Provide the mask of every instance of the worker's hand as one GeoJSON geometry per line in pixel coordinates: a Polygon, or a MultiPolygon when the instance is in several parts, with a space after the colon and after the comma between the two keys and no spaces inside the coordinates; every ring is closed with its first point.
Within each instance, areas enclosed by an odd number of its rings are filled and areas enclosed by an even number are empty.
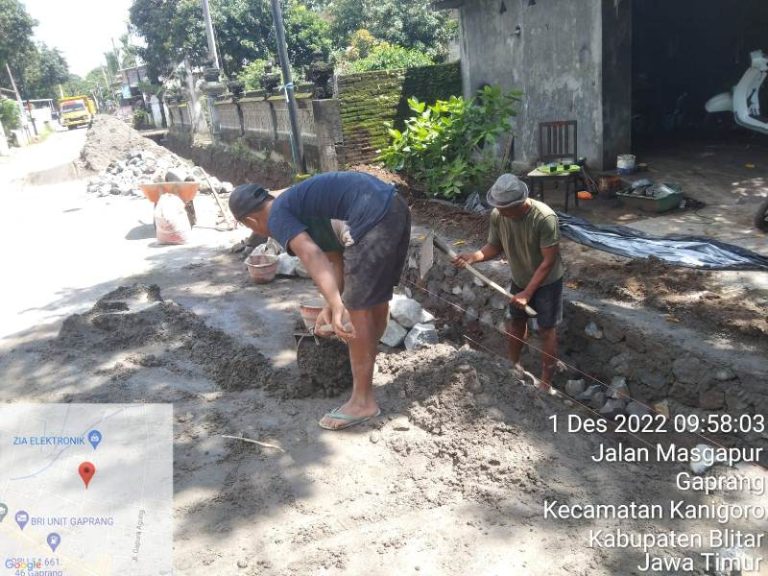
{"type": "Polygon", "coordinates": [[[346,343],[356,337],[355,331],[350,319],[349,313],[343,305],[337,308],[332,310],[332,323],[336,336],[346,343]]]}
{"type": "Polygon", "coordinates": [[[333,328],[331,323],[332,321],[332,311],[330,306],[326,305],[318,315],[315,324],[314,334],[321,337],[329,337],[334,334],[333,328]]]}
{"type": "Polygon", "coordinates": [[[527,306],[532,296],[526,291],[522,291],[512,297],[510,301],[512,305],[518,308],[523,309],[527,306]]]}
{"type": "Polygon", "coordinates": [[[458,254],[452,261],[453,265],[458,268],[465,268],[467,264],[474,264],[477,260],[475,252],[463,252],[458,254]]]}

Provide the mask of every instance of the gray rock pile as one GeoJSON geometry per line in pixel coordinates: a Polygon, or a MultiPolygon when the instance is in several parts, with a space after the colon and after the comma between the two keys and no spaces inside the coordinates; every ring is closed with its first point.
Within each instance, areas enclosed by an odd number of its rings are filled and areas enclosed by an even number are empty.
{"type": "Polygon", "coordinates": [[[404,345],[406,349],[410,351],[435,345],[439,342],[438,334],[434,322],[435,318],[431,313],[424,309],[420,303],[413,299],[403,295],[395,294],[390,303],[390,318],[386,331],[379,342],[393,349],[404,345]]]}
{"type": "Polygon", "coordinates": [[[88,192],[102,196],[110,195],[143,196],[140,185],[163,182],[199,182],[201,193],[210,193],[212,185],[218,193],[229,193],[234,188],[230,182],[222,182],[214,177],[206,178],[205,172],[199,167],[195,166],[173,154],[157,154],[152,151],[137,149],[131,150],[123,156],[111,162],[104,171],[90,179],[87,188],[88,192]]]}

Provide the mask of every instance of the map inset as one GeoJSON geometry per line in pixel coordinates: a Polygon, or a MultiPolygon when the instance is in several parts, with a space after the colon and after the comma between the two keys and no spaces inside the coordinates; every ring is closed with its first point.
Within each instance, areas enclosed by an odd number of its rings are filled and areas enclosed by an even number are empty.
{"type": "Polygon", "coordinates": [[[157,576],[172,574],[173,460],[172,409],[171,404],[0,404],[0,576],[92,576],[125,575],[157,576]]]}

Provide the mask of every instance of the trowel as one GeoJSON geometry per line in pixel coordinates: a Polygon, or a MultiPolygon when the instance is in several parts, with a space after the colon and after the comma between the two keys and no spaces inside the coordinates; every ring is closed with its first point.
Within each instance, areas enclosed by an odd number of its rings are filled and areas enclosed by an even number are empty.
{"type": "MultiPolygon", "coordinates": [[[[420,252],[419,270],[420,278],[424,279],[434,264],[434,246],[447,255],[450,260],[454,260],[458,254],[443,240],[435,235],[433,231],[429,231],[421,247],[420,252]]],[[[464,268],[487,286],[493,289],[510,300],[515,296],[492,280],[480,272],[468,263],[464,268]]],[[[525,310],[528,315],[532,317],[537,316],[537,312],[531,307],[526,305],[525,310]]]]}

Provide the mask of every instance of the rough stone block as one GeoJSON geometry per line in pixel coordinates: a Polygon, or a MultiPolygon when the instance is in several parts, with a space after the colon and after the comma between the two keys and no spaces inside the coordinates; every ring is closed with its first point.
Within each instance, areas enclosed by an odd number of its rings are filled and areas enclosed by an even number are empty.
{"type": "Polygon", "coordinates": [[[619,376],[613,378],[609,387],[607,394],[609,398],[622,400],[630,397],[630,391],[625,376],[619,376]]]}
{"type": "Polygon", "coordinates": [[[576,396],[576,400],[583,401],[591,401],[592,397],[602,390],[603,386],[599,384],[593,384],[580,393],[576,396]]]}
{"type": "Polygon", "coordinates": [[[714,375],[715,379],[721,382],[729,381],[730,380],[734,380],[737,376],[733,370],[729,367],[724,367],[717,370],[714,375]]]}
{"type": "Polygon", "coordinates": [[[572,397],[577,397],[586,390],[586,384],[583,378],[577,380],[569,380],[566,382],[565,389],[566,394],[572,397]]]}
{"type": "Polygon", "coordinates": [[[699,399],[698,404],[701,409],[708,410],[718,410],[724,407],[725,403],[725,396],[724,392],[716,388],[710,388],[710,389],[703,391],[699,394],[699,399]]]}
{"type": "Polygon", "coordinates": [[[662,373],[652,370],[644,370],[639,372],[637,376],[641,383],[652,389],[659,391],[665,389],[668,383],[668,378],[662,373]]]}
{"type": "Polygon", "coordinates": [[[634,415],[640,417],[651,413],[651,410],[645,405],[637,401],[629,402],[625,408],[625,412],[629,415],[634,415]]]}
{"type": "Polygon", "coordinates": [[[612,343],[618,343],[622,341],[625,337],[624,332],[621,328],[617,326],[615,322],[608,322],[603,325],[603,330],[604,336],[606,340],[612,343]]]}
{"type": "Polygon", "coordinates": [[[604,417],[609,419],[613,419],[619,414],[624,413],[625,401],[620,399],[609,398],[605,403],[599,410],[600,415],[604,416],[604,417]]]}
{"type": "Polygon", "coordinates": [[[671,414],[670,406],[668,400],[664,400],[653,404],[653,408],[654,412],[662,415],[667,419],[669,419],[671,414]]]}
{"type": "Polygon", "coordinates": [[[405,328],[411,328],[420,322],[423,314],[423,308],[417,301],[401,295],[394,295],[390,303],[390,314],[399,324],[405,328]]]}
{"type": "Polygon", "coordinates": [[[439,343],[439,338],[436,330],[434,324],[417,324],[410,330],[405,339],[405,346],[407,350],[413,350],[430,346],[439,343]]]}
{"type": "Polygon", "coordinates": [[[186,169],[182,167],[175,167],[167,170],[165,176],[165,180],[168,182],[183,182],[186,180],[188,173],[186,169]]]}
{"type": "Polygon", "coordinates": [[[470,284],[465,284],[461,290],[461,297],[463,302],[468,305],[472,304],[476,301],[476,297],[475,293],[470,284]]]}
{"type": "Polygon", "coordinates": [[[385,331],[380,340],[380,342],[389,347],[394,348],[402,345],[408,333],[408,331],[397,323],[394,319],[390,318],[385,331]]]}
{"type": "Polygon", "coordinates": [[[698,385],[708,377],[709,367],[706,363],[699,358],[689,356],[676,359],[673,364],[673,372],[676,379],[685,384],[689,384],[698,385]]]}
{"type": "Polygon", "coordinates": [[[694,407],[698,405],[698,388],[694,385],[676,381],[672,386],[670,390],[670,397],[686,405],[694,407]]]}
{"type": "Polygon", "coordinates": [[[599,328],[595,322],[589,322],[584,330],[585,334],[591,338],[598,340],[602,339],[604,335],[602,330],[599,328]]]}

